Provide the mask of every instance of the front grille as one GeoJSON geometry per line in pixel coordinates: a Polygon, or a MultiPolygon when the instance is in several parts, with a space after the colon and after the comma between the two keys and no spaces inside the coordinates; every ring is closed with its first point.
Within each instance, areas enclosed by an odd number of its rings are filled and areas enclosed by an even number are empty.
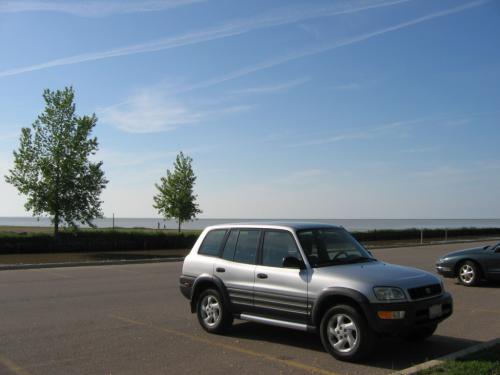
{"type": "Polygon", "coordinates": [[[433,285],[428,285],[420,287],[408,289],[409,294],[412,299],[415,300],[427,298],[434,296],[440,295],[442,291],[441,286],[440,284],[431,284],[433,285]]]}

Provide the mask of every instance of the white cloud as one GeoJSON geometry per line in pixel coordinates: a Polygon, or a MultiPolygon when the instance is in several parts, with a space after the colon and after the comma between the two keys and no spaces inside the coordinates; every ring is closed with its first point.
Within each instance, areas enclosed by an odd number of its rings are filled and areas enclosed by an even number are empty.
{"type": "Polygon", "coordinates": [[[99,110],[98,113],[103,122],[111,124],[124,131],[135,133],[147,133],[173,130],[183,125],[193,123],[198,121],[204,116],[200,113],[192,110],[170,98],[168,99],[159,93],[152,91],[143,91],[124,102],[99,110]]]}
{"type": "Polygon", "coordinates": [[[190,106],[179,101],[159,90],[153,89],[145,89],[123,102],[101,109],[97,111],[100,118],[104,123],[110,124],[123,131],[131,133],[150,133],[171,131],[183,126],[196,123],[206,119],[220,115],[238,113],[250,109],[250,106],[235,106],[220,108],[200,110],[192,108],[190,106]]]}
{"type": "Polygon", "coordinates": [[[32,1],[16,0],[12,1],[4,0],[0,5],[0,13],[39,12],[57,12],[86,17],[101,17],[116,14],[121,14],[145,12],[160,11],[201,2],[206,0],[149,0],[121,1],[117,0],[113,1],[70,1],[66,0],[52,1],[43,1],[45,0],[32,1]]]}
{"type": "MultiPolygon", "coordinates": [[[[158,51],[244,34],[255,30],[291,24],[304,20],[359,12],[366,10],[394,5],[410,1],[411,0],[395,0],[393,1],[347,2],[321,7],[300,7],[284,9],[258,17],[236,20],[214,27],[205,29],[134,45],[97,52],[81,54],[32,65],[0,71],[0,77],[11,76],[54,67],[75,64],[121,56],[158,51]]],[[[446,12],[450,13],[467,8],[463,6],[446,12]]]]}
{"type": "MultiPolygon", "coordinates": [[[[406,130],[412,125],[424,121],[419,119],[420,120],[398,121],[367,128],[354,132],[339,134],[332,136],[324,136],[320,138],[313,139],[290,144],[286,147],[298,147],[320,145],[334,143],[347,140],[368,139],[378,136],[392,130],[399,129],[406,130]]],[[[299,137],[302,140],[307,138],[304,134],[299,137]]]]}
{"type": "Polygon", "coordinates": [[[310,80],[307,78],[302,78],[304,79],[299,79],[287,82],[285,82],[269,85],[249,88],[236,90],[231,91],[232,94],[268,94],[281,92],[285,92],[297,86],[299,86],[305,83],[310,80]]]}

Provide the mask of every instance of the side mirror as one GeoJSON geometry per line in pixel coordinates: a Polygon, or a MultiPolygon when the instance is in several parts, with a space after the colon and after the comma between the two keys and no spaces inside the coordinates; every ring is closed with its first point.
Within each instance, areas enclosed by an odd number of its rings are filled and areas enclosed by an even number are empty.
{"type": "Polygon", "coordinates": [[[283,258],[282,265],[285,268],[290,268],[303,269],[304,267],[304,265],[302,261],[295,257],[289,256],[283,258]]]}
{"type": "Polygon", "coordinates": [[[374,257],[372,252],[370,250],[366,250],[370,256],[374,257]]]}

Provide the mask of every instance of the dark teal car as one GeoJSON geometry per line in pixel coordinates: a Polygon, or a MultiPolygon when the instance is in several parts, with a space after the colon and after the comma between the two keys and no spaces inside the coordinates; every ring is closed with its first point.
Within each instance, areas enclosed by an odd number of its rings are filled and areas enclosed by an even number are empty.
{"type": "Polygon", "coordinates": [[[444,277],[457,278],[460,283],[467,286],[477,285],[482,279],[491,280],[500,280],[500,242],[499,244],[456,251],[447,254],[438,259],[436,266],[437,272],[444,277]]]}

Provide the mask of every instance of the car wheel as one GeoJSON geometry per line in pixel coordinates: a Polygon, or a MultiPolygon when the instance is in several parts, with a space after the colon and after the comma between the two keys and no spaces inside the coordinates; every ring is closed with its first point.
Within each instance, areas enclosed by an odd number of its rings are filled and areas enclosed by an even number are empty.
{"type": "Polygon", "coordinates": [[[437,328],[437,324],[433,324],[428,326],[418,328],[411,331],[403,335],[403,339],[410,341],[421,341],[426,339],[432,336],[437,328]]]}
{"type": "Polygon", "coordinates": [[[336,358],[341,360],[350,361],[356,361],[366,356],[371,351],[375,338],[375,334],[368,325],[366,319],[355,309],[348,305],[339,305],[331,308],[325,313],[321,321],[320,328],[320,332],[321,340],[326,351],[336,358]]]}
{"type": "Polygon", "coordinates": [[[480,272],[479,268],[476,263],[470,261],[466,261],[461,263],[458,269],[458,280],[462,285],[469,286],[477,285],[479,281],[480,277],[480,272]]]}
{"type": "Polygon", "coordinates": [[[231,326],[233,319],[231,314],[224,304],[219,291],[214,289],[207,289],[200,294],[197,300],[197,316],[200,324],[205,331],[212,333],[221,333],[231,326]]]}

